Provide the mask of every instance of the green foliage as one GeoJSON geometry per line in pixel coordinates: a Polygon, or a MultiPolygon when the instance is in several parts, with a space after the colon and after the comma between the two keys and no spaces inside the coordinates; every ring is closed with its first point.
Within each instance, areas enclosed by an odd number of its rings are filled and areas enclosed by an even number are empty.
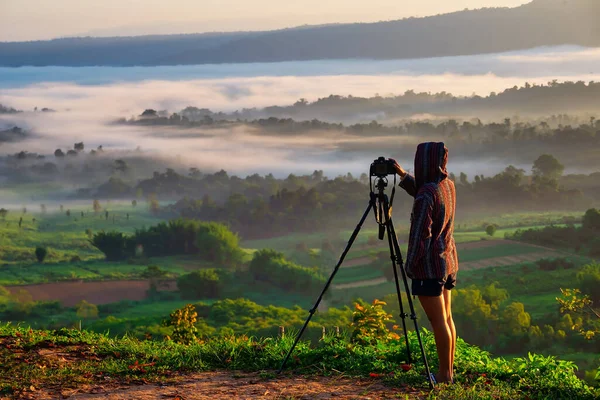
{"type": "Polygon", "coordinates": [[[102,206],[100,204],[99,200],[95,199],[94,201],[93,199],[93,209],[96,214],[102,210],[102,206]]]}
{"type": "Polygon", "coordinates": [[[241,262],[243,255],[239,246],[239,239],[237,235],[230,231],[227,227],[222,224],[212,222],[200,224],[197,234],[195,244],[198,250],[200,257],[205,260],[215,262],[227,266],[235,266],[241,262]]]}
{"type": "Polygon", "coordinates": [[[90,303],[85,300],[82,300],[77,304],[76,309],[76,315],[81,318],[86,319],[93,319],[98,318],[98,307],[95,305],[90,303]]]}
{"type": "MultiPolygon", "coordinates": [[[[168,341],[140,341],[130,337],[114,338],[88,332],[63,329],[52,331],[39,331],[4,325],[0,329],[0,340],[11,345],[11,349],[0,347],[6,379],[0,379],[0,390],[7,393],[32,386],[103,383],[108,375],[115,381],[137,379],[160,381],[174,373],[220,370],[268,371],[277,369],[292,344],[293,336],[254,339],[246,336],[224,336],[198,341],[184,331],[182,341],[189,341],[189,345],[168,341]],[[36,364],[38,350],[50,344],[73,359],[81,354],[94,354],[84,362],[60,363],[53,368],[40,369],[36,364]],[[31,366],[21,361],[23,352],[34,361],[31,366]]],[[[456,371],[457,384],[447,386],[440,386],[431,394],[432,398],[456,399],[568,399],[593,400],[599,395],[598,391],[588,386],[575,375],[575,367],[572,363],[534,354],[514,359],[493,358],[487,353],[459,339],[457,343],[456,371]]],[[[351,343],[342,337],[329,336],[313,345],[306,341],[300,341],[287,367],[306,374],[319,373],[331,374],[338,371],[351,376],[369,377],[374,375],[387,376],[386,382],[393,386],[406,386],[426,390],[423,366],[417,361],[408,372],[401,372],[401,365],[405,363],[406,349],[403,339],[378,342],[374,345],[351,343]]],[[[436,350],[433,335],[424,329],[421,334],[428,359],[435,369],[436,350]]],[[[419,349],[415,333],[409,333],[408,338],[411,349],[419,349]]],[[[187,319],[192,321],[193,310],[190,306],[187,319]]]]}
{"type": "Polygon", "coordinates": [[[564,170],[564,166],[553,156],[548,154],[543,154],[534,161],[532,170],[535,175],[547,178],[554,179],[559,178],[562,174],[564,170]]]}
{"type": "Polygon", "coordinates": [[[308,268],[297,265],[286,259],[283,254],[269,249],[256,251],[248,268],[250,274],[256,281],[268,282],[282,289],[305,293],[312,293],[324,284],[325,278],[320,274],[316,268],[308,268]]]}
{"type": "Polygon", "coordinates": [[[600,210],[593,208],[587,210],[583,217],[582,222],[582,227],[586,230],[592,232],[600,232],[600,210]]]}
{"type": "Polygon", "coordinates": [[[38,263],[43,263],[48,253],[48,252],[47,248],[43,247],[36,247],[35,252],[36,260],[37,258],[38,263]]]}
{"type": "Polygon", "coordinates": [[[178,219],[164,223],[160,223],[147,229],[137,229],[131,240],[137,245],[141,245],[148,256],[162,256],[182,254],[196,254],[200,259],[217,263],[224,266],[233,267],[240,263],[243,254],[239,246],[239,238],[222,224],[207,222],[202,222],[191,220],[178,219]]]}
{"type": "Polygon", "coordinates": [[[107,261],[117,261],[126,259],[129,255],[129,250],[131,247],[131,243],[128,237],[121,232],[114,231],[108,232],[101,231],[95,234],[90,242],[92,245],[105,254],[107,261]]]}
{"type": "Polygon", "coordinates": [[[223,287],[223,282],[219,275],[219,271],[212,269],[204,269],[180,276],[177,280],[177,285],[183,297],[187,299],[212,298],[219,298],[223,287]]]}
{"type": "Polygon", "coordinates": [[[198,315],[194,306],[188,303],[185,307],[174,311],[170,314],[170,319],[168,326],[173,327],[173,333],[172,340],[178,343],[188,345],[197,341],[197,334],[198,330],[195,325],[196,325],[198,315]]]}
{"type": "Polygon", "coordinates": [[[578,289],[561,289],[562,297],[556,299],[560,305],[560,310],[567,322],[565,328],[569,328],[577,331],[585,338],[589,340],[593,339],[596,335],[600,334],[600,310],[595,310],[593,306],[594,302],[587,295],[583,295],[578,289]],[[578,318],[573,322],[571,315],[566,313],[574,314],[578,318]]]}
{"type": "Polygon", "coordinates": [[[600,264],[596,263],[585,265],[577,274],[577,280],[579,284],[579,288],[583,294],[588,295],[593,303],[595,305],[600,307],[600,264]]]}
{"type": "Polygon", "coordinates": [[[399,335],[389,330],[387,324],[393,320],[392,315],[387,313],[383,308],[387,303],[379,300],[374,300],[371,304],[360,302],[355,303],[355,309],[350,327],[352,331],[350,339],[352,343],[359,343],[365,345],[373,345],[380,341],[399,340],[399,335]]]}
{"type": "Polygon", "coordinates": [[[497,228],[495,225],[488,225],[485,230],[487,235],[492,236],[494,236],[496,232],[497,228]]]}

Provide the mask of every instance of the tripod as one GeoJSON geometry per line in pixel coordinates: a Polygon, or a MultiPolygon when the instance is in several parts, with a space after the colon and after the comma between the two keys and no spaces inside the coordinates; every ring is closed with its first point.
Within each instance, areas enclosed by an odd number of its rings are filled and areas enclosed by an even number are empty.
{"type": "Polygon", "coordinates": [[[401,252],[391,217],[391,214],[396,182],[394,174],[394,186],[392,190],[391,201],[383,191],[388,184],[386,176],[377,175],[375,186],[377,194],[373,191],[372,177],[369,204],[349,240],[340,258],[313,307],[309,311],[309,315],[282,363],[278,372],[282,372],[288,360],[317,309],[356,238],[369,213],[373,209],[376,221],[379,226],[379,239],[382,240],[387,231],[388,242],[396,289],[406,346],[408,364],[412,364],[412,358],[407,333],[406,316],[413,320],[418,341],[430,388],[434,388],[434,382],[431,376],[419,330],[413,302],[411,298],[401,252]],[[400,271],[409,305],[410,315],[405,314],[398,274],[398,268],[400,271]]]}

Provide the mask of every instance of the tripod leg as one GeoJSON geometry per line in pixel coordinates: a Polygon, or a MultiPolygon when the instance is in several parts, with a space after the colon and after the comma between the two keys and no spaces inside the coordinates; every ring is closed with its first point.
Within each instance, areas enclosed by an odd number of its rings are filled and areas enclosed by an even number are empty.
{"type": "Polygon", "coordinates": [[[435,385],[431,375],[425,352],[419,329],[416,315],[408,284],[406,272],[404,268],[402,257],[391,217],[388,222],[389,236],[392,236],[393,240],[394,248],[398,257],[398,264],[403,280],[411,314],[410,316],[414,323],[415,329],[423,361],[425,366],[427,377],[429,382],[430,388],[434,388],[435,385]]]}
{"type": "Polygon", "coordinates": [[[404,310],[403,303],[401,295],[401,291],[396,266],[397,259],[392,239],[392,235],[389,222],[387,225],[387,232],[388,240],[390,251],[390,256],[392,263],[392,268],[393,270],[397,296],[399,304],[400,316],[402,320],[402,325],[406,343],[407,359],[408,364],[412,364],[412,360],[410,348],[408,338],[408,332],[406,326],[406,319],[407,315],[404,310]]]}
{"type": "Polygon", "coordinates": [[[359,232],[370,211],[375,205],[374,196],[372,195],[368,206],[350,238],[347,245],[321,293],[312,309],[309,311],[309,315],[303,326],[295,339],[293,344],[282,363],[278,372],[281,373],[306,328],[312,317],[316,311],[325,293],[329,287],[333,279],[344,260],[359,232]]]}

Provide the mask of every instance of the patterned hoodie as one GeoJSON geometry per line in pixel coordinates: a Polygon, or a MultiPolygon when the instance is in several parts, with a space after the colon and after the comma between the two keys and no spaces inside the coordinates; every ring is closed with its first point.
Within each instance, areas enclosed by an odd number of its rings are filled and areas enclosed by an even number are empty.
{"type": "Polygon", "coordinates": [[[419,144],[416,151],[414,167],[415,176],[408,175],[401,181],[400,185],[407,193],[415,198],[411,218],[411,225],[406,263],[407,275],[412,279],[442,279],[458,271],[458,258],[453,233],[456,197],[454,184],[447,176],[446,166],[448,154],[448,150],[443,143],[428,142],[419,144]]]}

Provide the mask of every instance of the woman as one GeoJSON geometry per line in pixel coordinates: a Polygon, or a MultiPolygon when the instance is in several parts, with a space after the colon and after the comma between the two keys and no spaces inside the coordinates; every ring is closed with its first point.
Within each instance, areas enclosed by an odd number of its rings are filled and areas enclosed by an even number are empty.
{"type": "Polygon", "coordinates": [[[410,175],[395,161],[395,169],[401,180],[400,185],[407,193],[415,198],[411,218],[411,226],[405,267],[407,274],[412,280],[412,295],[417,296],[433,328],[439,361],[439,371],[435,378],[439,382],[452,382],[456,339],[456,333],[451,311],[451,289],[455,287],[458,268],[458,259],[453,234],[453,226],[455,211],[455,186],[449,178],[446,169],[448,150],[443,143],[430,142],[418,144],[414,164],[414,176],[410,175]]]}

